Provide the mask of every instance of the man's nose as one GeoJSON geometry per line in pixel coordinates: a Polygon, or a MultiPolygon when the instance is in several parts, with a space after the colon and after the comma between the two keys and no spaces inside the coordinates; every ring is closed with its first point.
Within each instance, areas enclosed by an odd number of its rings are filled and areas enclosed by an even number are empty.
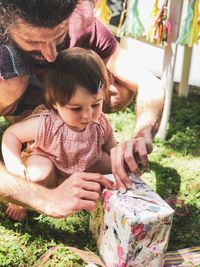
{"type": "Polygon", "coordinates": [[[41,52],[44,58],[49,62],[54,62],[56,60],[58,53],[56,49],[56,45],[52,42],[50,43],[45,43],[41,44],[41,52]]]}

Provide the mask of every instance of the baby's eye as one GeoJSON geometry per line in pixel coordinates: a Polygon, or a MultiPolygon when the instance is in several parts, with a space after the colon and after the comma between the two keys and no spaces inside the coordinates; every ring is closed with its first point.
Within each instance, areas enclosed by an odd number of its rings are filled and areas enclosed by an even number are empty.
{"type": "Polygon", "coordinates": [[[76,112],[81,111],[81,107],[73,107],[75,108],[71,108],[71,110],[76,112]]]}
{"type": "Polygon", "coordinates": [[[94,108],[99,106],[100,104],[100,102],[96,103],[91,106],[94,108]]]}

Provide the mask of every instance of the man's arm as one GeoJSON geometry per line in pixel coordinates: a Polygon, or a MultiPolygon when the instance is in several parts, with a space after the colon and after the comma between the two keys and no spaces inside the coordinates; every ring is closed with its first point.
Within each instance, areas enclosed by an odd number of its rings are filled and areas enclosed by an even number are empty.
{"type": "Polygon", "coordinates": [[[99,174],[93,173],[76,173],[72,175],[67,179],[58,187],[54,189],[48,189],[39,185],[26,180],[12,174],[7,171],[4,165],[0,162],[0,199],[4,200],[33,209],[39,212],[55,218],[63,218],[73,214],[81,210],[85,210],[90,211],[95,207],[96,203],[99,199],[101,194],[101,187],[105,187],[109,189],[114,189],[114,184],[103,176],[99,174]]]}
{"type": "Polygon", "coordinates": [[[133,138],[120,144],[111,150],[112,170],[116,179],[121,179],[125,184],[129,182],[127,174],[125,170],[125,164],[127,164],[129,168],[136,176],[140,176],[141,174],[139,166],[144,169],[148,167],[148,159],[147,155],[152,152],[153,147],[152,145],[153,139],[158,129],[161,118],[164,102],[164,89],[160,80],[136,62],[134,62],[134,58],[125,50],[118,45],[117,49],[115,51],[105,62],[108,69],[123,86],[133,91],[136,98],[136,122],[133,134],[133,138]]]}

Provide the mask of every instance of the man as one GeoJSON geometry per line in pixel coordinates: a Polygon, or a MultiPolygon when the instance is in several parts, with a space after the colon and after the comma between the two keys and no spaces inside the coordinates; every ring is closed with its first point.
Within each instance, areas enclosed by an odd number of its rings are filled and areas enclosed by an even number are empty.
{"type": "MultiPolygon", "coordinates": [[[[96,52],[103,58],[108,70],[114,78],[115,82],[110,88],[110,94],[105,105],[105,110],[113,109],[117,110],[128,104],[132,95],[136,95],[136,112],[137,118],[133,136],[131,139],[120,144],[111,151],[112,171],[116,179],[117,186],[123,192],[132,185],[127,174],[126,169],[131,170],[137,176],[141,175],[140,168],[148,168],[148,154],[152,152],[152,142],[158,128],[162,112],[164,97],[164,91],[159,80],[147,71],[140,67],[138,62],[134,62],[126,51],[121,48],[112,35],[98,20],[93,17],[93,2],[88,0],[83,1],[77,0],[32,0],[28,1],[18,0],[0,0],[1,33],[1,53],[3,58],[6,53],[12,56],[12,62],[1,63],[2,68],[0,73],[4,81],[0,81],[0,89],[1,83],[6,83],[17,76],[24,75],[37,72],[37,77],[41,76],[45,68],[45,64],[54,62],[60,50],[70,47],[77,46],[93,49],[96,52]],[[118,102],[117,106],[114,102],[118,102]]],[[[83,174],[82,178],[90,188],[90,193],[96,192],[93,187],[94,181],[86,178],[83,174]]],[[[75,174],[68,184],[73,190],[74,186],[73,182],[80,179],[75,174]]],[[[77,193],[78,199],[84,187],[82,184],[77,193]]],[[[26,186],[24,182],[24,191],[26,191],[26,186]]],[[[20,94],[23,96],[23,89],[20,94]]],[[[12,103],[12,106],[17,103],[12,103]]]]}

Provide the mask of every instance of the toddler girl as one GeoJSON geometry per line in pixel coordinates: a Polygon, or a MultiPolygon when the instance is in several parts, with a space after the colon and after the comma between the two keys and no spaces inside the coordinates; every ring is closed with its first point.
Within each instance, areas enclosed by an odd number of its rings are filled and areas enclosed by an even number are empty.
{"type": "MultiPolygon", "coordinates": [[[[6,167],[11,172],[20,176],[47,187],[55,187],[70,175],[75,172],[97,172],[102,174],[111,173],[111,166],[109,154],[111,149],[116,145],[111,126],[102,111],[103,100],[105,96],[108,85],[108,75],[104,64],[100,57],[93,51],[77,47],[62,51],[55,62],[49,65],[45,79],[45,89],[44,96],[46,105],[37,107],[31,115],[25,119],[9,127],[4,133],[2,143],[2,151],[6,167]],[[23,144],[27,143],[26,149],[21,153],[23,144]]],[[[21,220],[25,217],[25,212],[24,208],[10,204],[6,211],[7,215],[12,218],[17,220],[21,220]]]]}

